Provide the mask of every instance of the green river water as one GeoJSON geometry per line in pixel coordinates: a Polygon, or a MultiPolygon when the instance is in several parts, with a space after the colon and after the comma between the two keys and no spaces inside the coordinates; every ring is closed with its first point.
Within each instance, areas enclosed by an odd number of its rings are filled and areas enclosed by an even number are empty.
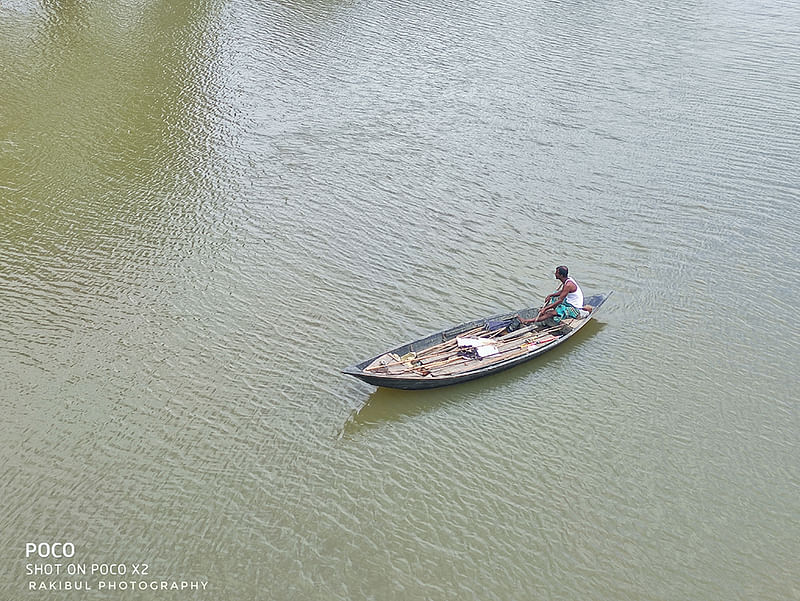
{"type": "Polygon", "coordinates": [[[800,4],[786,0],[642,2],[358,0],[113,1],[15,0],[0,3],[0,405],[4,423],[0,459],[0,599],[37,599],[324,600],[800,601],[800,433],[797,318],[800,179],[800,4]],[[452,324],[537,303],[555,287],[553,268],[566,263],[587,294],[615,291],[599,316],[564,345],[521,367],[463,385],[424,392],[381,390],[339,373],[343,367],[452,324]]]}

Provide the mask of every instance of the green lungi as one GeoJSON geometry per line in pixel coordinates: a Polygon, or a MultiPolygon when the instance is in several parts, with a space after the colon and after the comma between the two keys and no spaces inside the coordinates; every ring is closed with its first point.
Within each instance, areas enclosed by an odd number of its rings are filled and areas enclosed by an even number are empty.
{"type": "Polygon", "coordinates": [[[552,318],[555,323],[559,323],[562,319],[571,318],[577,318],[579,315],[579,309],[568,303],[565,301],[555,307],[556,315],[552,318]]]}

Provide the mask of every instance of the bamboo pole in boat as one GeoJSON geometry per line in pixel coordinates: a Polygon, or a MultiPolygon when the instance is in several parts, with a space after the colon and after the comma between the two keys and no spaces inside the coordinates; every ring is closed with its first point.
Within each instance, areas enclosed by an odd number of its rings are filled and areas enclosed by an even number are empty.
{"type": "MultiPolygon", "coordinates": [[[[435,369],[439,369],[439,363],[455,357],[454,353],[460,348],[457,343],[457,337],[468,337],[484,331],[490,337],[498,342],[499,355],[505,353],[512,348],[520,346],[520,339],[534,331],[536,335],[533,339],[560,329],[566,324],[562,323],[539,330],[536,325],[527,327],[500,336],[496,336],[506,328],[500,328],[495,331],[489,331],[486,324],[467,330],[450,339],[413,353],[413,357],[404,360],[400,358],[382,364],[366,366],[365,371],[375,371],[404,366],[408,368],[399,373],[410,372],[419,367],[430,369],[431,365],[438,365],[435,369]],[[419,365],[414,365],[415,361],[419,365]]],[[[485,364],[495,362],[490,358],[498,355],[484,358],[485,364]]]]}
{"type": "Polygon", "coordinates": [[[459,334],[455,337],[441,342],[416,352],[418,357],[428,354],[436,350],[441,350],[441,347],[445,347],[456,343],[456,338],[472,335],[482,330],[484,326],[479,326],[459,334]]]}
{"type": "Polygon", "coordinates": [[[467,358],[460,356],[454,356],[436,363],[423,366],[422,367],[427,370],[432,372],[437,370],[455,363],[462,363],[468,360],[467,358]]]}
{"type": "Polygon", "coordinates": [[[496,340],[501,341],[510,341],[533,332],[537,335],[548,333],[561,329],[563,326],[561,323],[556,325],[541,329],[536,328],[536,326],[532,326],[520,329],[500,337],[496,340]]]}
{"type": "Polygon", "coordinates": [[[540,344],[545,345],[555,341],[557,337],[551,336],[553,331],[558,330],[563,326],[559,325],[537,331],[531,336],[531,332],[525,332],[515,339],[509,339],[505,344],[497,345],[499,353],[479,359],[460,356],[453,356],[449,359],[440,360],[433,363],[425,364],[421,367],[435,376],[442,376],[453,375],[493,364],[497,362],[509,360],[525,354],[531,352],[531,347],[540,344]]]}
{"type": "MultiPolygon", "coordinates": [[[[519,348],[521,344],[530,343],[544,336],[550,335],[551,332],[560,329],[561,326],[556,326],[541,330],[537,330],[533,336],[529,336],[532,332],[522,332],[515,338],[508,338],[505,343],[495,344],[500,354],[512,349],[519,348]]],[[[422,357],[416,357],[423,367],[428,368],[432,365],[440,363],[442,359],[452,355],[457,351],[459,347],[454,347],[449,349],[443,349],[435,354],[422,357]]],[[[484,361],[491,362],[491,358],[496,354],[483,358],[484,361]]],[[[505,337],[495,339],[499,342],[505,337]]]]}
{"type": "MultiPolygon", "coordinates": [[[[499,353],[485,358],[480,361],[473,361],[474,365],[458,365],[446,366],[448,369],[439,370],[435,375],[440,376],[454,375],[478,368],[487,366],[497,362],[509,360],[531,352],[531,347],[537,344],[537,338],[533,338],[522,343],[518,341],[505,345],[499,353]],[[462,367],[467,367],[467,369],[462,369],[462,367]]],[[[552,340],[547,340],[541,344],[546,345],[558,339],[554,336],[552,340]]]]}

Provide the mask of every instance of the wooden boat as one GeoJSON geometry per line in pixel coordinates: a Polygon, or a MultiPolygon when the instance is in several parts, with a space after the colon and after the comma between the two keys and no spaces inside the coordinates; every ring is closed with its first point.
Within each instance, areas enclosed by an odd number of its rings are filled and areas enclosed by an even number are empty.
{"type": "Polygon", "coordinates": [[[528,320],[537,316],[540,307],[529,308],[468,322],[403,345],[343,370],[344,374],[351,375],[376,386],[405,389],[427,389],[460,383],[502,371],[527,361],[563,343],[588,323],[611,294],[611,292],[585,298],[584,303],[594,308],[588,316],[564,320],[554,325],[536,324],[522,327],[516,315],[528,320]]]}

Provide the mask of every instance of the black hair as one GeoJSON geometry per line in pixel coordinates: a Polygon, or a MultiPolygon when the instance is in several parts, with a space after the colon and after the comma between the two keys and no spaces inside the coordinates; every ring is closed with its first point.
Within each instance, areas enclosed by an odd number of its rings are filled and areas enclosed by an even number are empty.
{"type": "Polygon", "coordinates": [[[568,269],[567,267],[562,265],[563,266],[559,266],[556,268],[556,272],[560,275],[564,277],[568,277],[568,269]]]}

